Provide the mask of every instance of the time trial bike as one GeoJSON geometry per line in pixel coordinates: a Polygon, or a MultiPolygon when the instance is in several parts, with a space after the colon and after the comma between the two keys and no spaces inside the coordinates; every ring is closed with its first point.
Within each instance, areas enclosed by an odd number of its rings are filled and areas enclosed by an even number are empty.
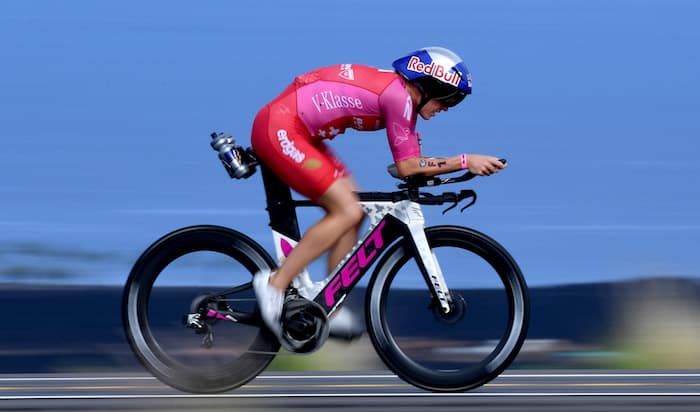
{"type": "MultiPolygon", "coordinates": [[[[463,391],[479,387],[496,377],[514,361],[525,339],[529,317],[528,290],[520,268],[505,248],[488,236],[468,227],[449,225],[426,227],[421,206],[450,204],[445,212],[463,203],[462,211],[477,201],[473,190],[435,194],[425,191],[430,187],[467,181],[475,176],[469,172],[452,178],[413,176],[401,180],[397,191],[357,193],[368,219],[368,230],[330,275],[316,282],[306,270],[296,277],[287,294],[283,318],[283,332],[298,353],[309,353],[321,348],[329,336],[328,317],[336,311],[370,268],[374,268],[365,290],[364,318],[371,343],[384,364],[406,382],[429,391],[463,391]]],[[[236,145],[230,136],[213,133],[211,142],[231,177],[248,178],[260,168],[277,260],[273,259],[264,247],[247,235],[227,227],[207,225],[185,227],[166,234],[145,250],[135,263],[125,285],[122,304],[123,325],[130,347],[144,366],[161,381],[183,391],[199,393],[223,392],[240,386],[259,375],[280,352],[280,344],[263,323],[252,287],[252,276],[260,270],[273,270],[296,244],[300,236],[296,207],[317,206],[308,200],[294,199],[289,188],[255,157],[254,151],[236,145]]]]}

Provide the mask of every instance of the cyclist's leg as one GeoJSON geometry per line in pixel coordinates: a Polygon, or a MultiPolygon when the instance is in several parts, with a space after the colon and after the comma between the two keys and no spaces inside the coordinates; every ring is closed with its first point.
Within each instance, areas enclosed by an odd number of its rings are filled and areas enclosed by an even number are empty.
{"type": "MultiPolygon", "coordinates": [[[[357,241],[360,225],[359,223],[349,230],[342,234],[336,242],[331,247],[328,252],[327,267],[327,273],[329,276],[336,267],[353,247],[357,241]]],[[[333,163],[340,176],[347,178],[353,192],[359,192],[358,186],[345,165],[327,145],[323,144],[317,144],[317,146],[333,163]]]]}
{"type": "Polygon", "coordinates": [[[336,180],[317,201],[327,212],[326,216],[309,228],[270,280],[270,284],[281,289],[287,288],[295,276],[312,261],[336,245],[347,247],[343,242],[347,242],[350,237],[347,232],[353,232],[362,220],[363,212],[359,204],[359,200],[354,192],[355,186],[351,178],[341,177],[336,180]]]}
{"type": "Polygon", "coordinates": [[[363,213],[354,190],[355,186],[350,179],[344,176],[347,171],[336,166],[336,158],[327,154],[328,150],[324,144],[313,141],[291,108],[295,106],[294,93],[280,97],[279,101],[267,106],[260,111],[254,122],[251,142],[256,153],[271,171],[294,190],[315,201],[326,210],[327,215],[308,230],[274,275],[267,273],[260,273],[256,275],[253,283],[263,319],[277,336],[281,337],[280,317],[285,290],[296,275],[313,260],[330,249],[345,233],[361,221],[363,213]]]}
{"type": "MultiPolygon", "coordinates": [[[[274,274],[266,273],[260,273],[255,276],[254,286],[263,318],[268,326],[287,349],[294,350],[282,336],[281,316],[284,299],[284,291],[299,272],[311,262],[337,243],[339,238],[354,227],[358,225],[364,215],[352,186],[348,178],[338,178],[317,202],[326,209],[327,215],[307,230],[298,243],[286,258],[274,274]]],[[[351,338],[361,335],[363,329],[361,323],[351,314],[347,313],[344,317],[335,321],[331,326],[333,335],[351,338]]]]}
{"type": "MultiPolygon", "coordinates": [[[[330,326],[330,336],[350,340],[362,336],[365,330],[364,321],[353,311],[347,307],[343,307],[335,311],[331,319],[330,326]]],[[[327,260],[327,274],[330,275],[337,266],[357,242],[360,223],[359,223],[343,234],[329,250],[327,260]]],[[[348,175],[347,177],[351,183],[353,192],[358,192],[358,186],[352,177],[348,175]]]]}
{"type": "Polygon", "coordinates": [[[331,274],[332,272],[357,242],[359,229],[361,228],[359,223],[353,227],[342,235],[331,247],[328,253],[327,268],[327,274],[331,274]]]}

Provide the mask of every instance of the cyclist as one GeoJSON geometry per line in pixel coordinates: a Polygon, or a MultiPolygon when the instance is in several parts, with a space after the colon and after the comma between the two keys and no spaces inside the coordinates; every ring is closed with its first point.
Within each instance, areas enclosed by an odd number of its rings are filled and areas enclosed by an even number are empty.
{"type": "Polygon", "coordinates": [[[473,154],[463,154],[446,158],[426,157],[421,154],[416,124],[418,114],[425,120],[460,103],[472,91],[471,77],[461,58],[450,50],[440,47],[429,47],[421,49],[395,60],[392,65],[395,70],[382,70],[359,64],[344,64],[320,68],[299,76],[278,96],[259,111],[252,127],[251,143],[255,152],[279,178],[297,192],[324,208],[326,215],[307,230],[298,243],[275,272],[263,271],[255,275],[253,284],[264,321],[285,348],[294,349],[282,336],[281,318],[286,290],[296,275],[322,254],[328,252],[328,270],[329,274],[356,243],[363,212],[355,192],[359,189],[346,167],[323,141],[340,135],[348,128],[364,131],[386,129],[389,145],[398,174],[403,177],[415,174],[434,175],[467,169],[478,175],[490,175],[505,167],[496,157],[473,154]]]}

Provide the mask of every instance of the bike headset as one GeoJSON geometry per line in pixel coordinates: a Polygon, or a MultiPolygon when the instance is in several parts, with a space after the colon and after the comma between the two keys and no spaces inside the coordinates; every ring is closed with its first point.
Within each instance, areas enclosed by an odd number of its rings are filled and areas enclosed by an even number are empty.
{"type": "Polygon", "coordinates": [[[396,72],[408,82],[414,85],[421,92],[421,100],[414,111],[418,112],[430,99],[435,99],[447,107],[454,107],[464,99],[472,90],[471,76],[464,63],[458,55],[450,50],[442,47],[425,47],[393,61],[392,65],[396,72]]]}

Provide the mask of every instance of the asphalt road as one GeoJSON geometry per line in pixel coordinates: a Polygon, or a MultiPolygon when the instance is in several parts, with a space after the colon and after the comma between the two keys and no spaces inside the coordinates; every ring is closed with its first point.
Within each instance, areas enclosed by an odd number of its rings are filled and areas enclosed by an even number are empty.
{"type": "Polygon", "coordinates": [[[414,388],[388,372],[350,373],[265,373],[243,387],[227,393],[212,395],[196,395],[182,392],[169,388],[147,374],[0,375],[0,410],[25,411],[122,411],[225,410],[290,411],[316,409],[340,411],[352,410],[373,411],[462,411],[466,410],[493,411],[676,411],[700,411],[700,371],[518,371],[508,371],[492,382],[476,390],[464,393],[436,394],[414,388]]]}

